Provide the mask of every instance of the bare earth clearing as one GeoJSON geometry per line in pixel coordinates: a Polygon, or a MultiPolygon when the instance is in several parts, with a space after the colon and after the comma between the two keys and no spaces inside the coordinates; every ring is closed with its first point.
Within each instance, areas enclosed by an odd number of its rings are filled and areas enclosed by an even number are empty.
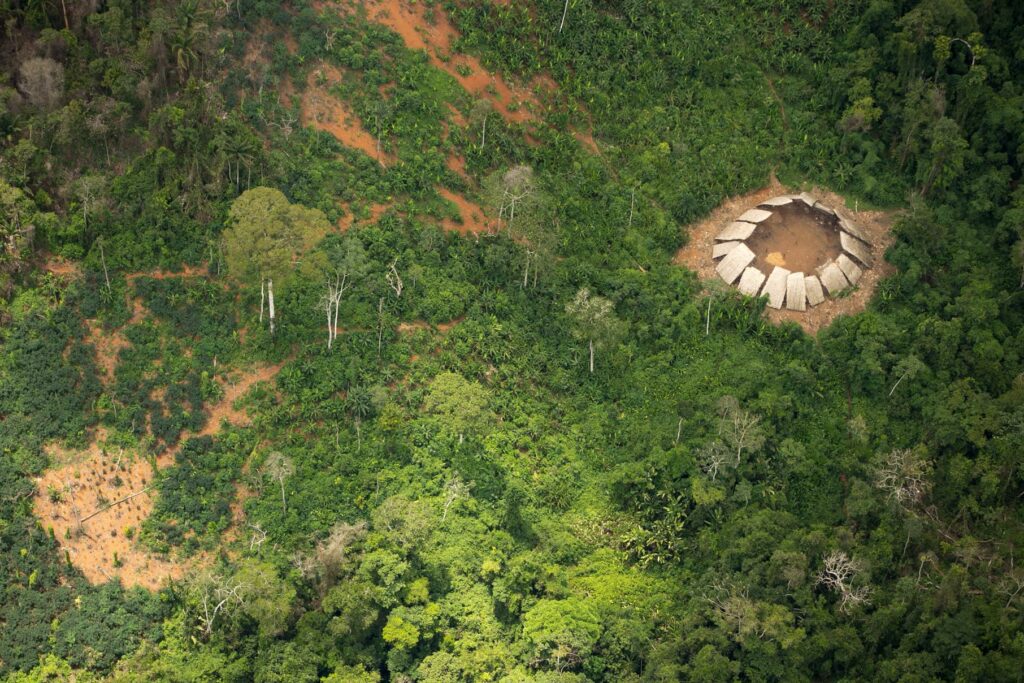
{"type": "MultiPolygon", "coordinates": [[[[871,242],[872,268],[867,269],[855,288],[841,298],[829,298],[804,312],[767,308],[765,314],[772,322],[793,321],[810,334],[815,334],[838,316],[852,314],[864,310],[880,280],[896,271],[882,256],[892,242],[891,228],[895,217],[893,213],[881,211],[861,211],[847,205],[843,197],[827,190],[814,188],[808,191],[827,206],[846,211],[871,242]]],[[[711,256],[715,238],[736,216],[770,198],[800,192],[784,186],[773,177],[768,186],[750,193],[729,198],[716,207],[708,217],[683,229],[689,236],[689,242],[677,252],[674,262],[694,270],[704,280],[718,279],[715,269],[716,263],[711,256]]],[[[765,239],[750,238],[751,246],[757,256],[757,263],[769,270],[781,261],[788,270],[814,272],[814,267],[837,254],[827,236],[816,229],[817,237],[802,240],[799,235],[786,236],[778,229],[785,218],[788,224],[790,216],[771,217],[766,223],[774,221],[775,231],[765,231],[765,239]],[[814,259],[813,267],[805,268],[804,264],[814,259]]],[[[815,227],[805,221],[816,220],[808,211],[808,216],[793,221],[799,231],[815,227]]]]}
{"type": "Polygon", "coordinates": [[[813,273],[818,266],[838,256],[841,252],[838,230],[828,224],[823,214],[808,207],[800,201],[786,206],[775,208],[771,217],[762,222],[752,236],[746,240],[746,244],[754,253],[756,257],[752,265],[767,273],[771,272],[773,266],[782,266],[793,272],[813,273]]]}
{"type": "MultiPolygon", "coordinates": [[[[93,583],[100,583],[116,577],[125,585],[159,589],[167,580],[183,577],[188,569],[206,560],[201,554],[185,560],[150,554],[138,542],[138,532],[142,523],[152,512],[157,492],[153,485],[157,470],[172,465],[181,443],[193,436],[216,435],[224,422],[242,426],[249,418],[233,404],[259,382],[272,381],[281,365],[255,367],[217,379],[224,389],[221,401],[207,407],[207,423],[197,434],[183,433],[177,447],[166,450],[154,459],[110,443],[105,428],[97,428],[90,444],[83,450],[66,449],[51,443],[45,449],[52,465],[37,480],[34,510],[44,528],[52,528],[56,538],[72,563],[93,583]]],[[[112,381],[119,350],[128,345],[121,328],[107,333],[94,321],[89,321],[89,342],[95,346],[97,361],[104,374],[101,379],[105,385],[112,381]]],[[[129,280],[143,275],[158,278],[203,275],[204,270],[187,268],[182,273],[150,272],[129,274],[129,280]]],[[[134,300],[131,324],[140,321],[146,314],[141,302],[134,300]]],[[[77,272],[63,268],[56,262],[45,265],[49,272],[73,276],[77,272]]],[[[240,520],[240,507],[236,505],[235,523],[240,520]]]]}

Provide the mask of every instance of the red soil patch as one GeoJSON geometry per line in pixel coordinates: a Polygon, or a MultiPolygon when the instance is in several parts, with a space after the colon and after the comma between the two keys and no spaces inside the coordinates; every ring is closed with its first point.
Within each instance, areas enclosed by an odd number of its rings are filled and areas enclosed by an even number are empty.
{"type": "Polygon", "coordinates": [[[125,585],[139,585],[151,589],[159,588],[167,578],[180,578],[186,569],[185,565],[149,555],[138,548],[135,540],[125,535],[129,528],[136,532],[152,510],[154,491],[146,489],[153,484],[153,466],[144,458],[115,447],[105,448],[105,435],[101,429],[92,444],[85,451],[69,451],[52,445],[46,449],[54,467],[37,480],[37,492],[34,498],[34,511],[44,526],[53,529],[56,538],[75,566],[93,583],[100,583],[119,576],[125,585]],[[79,524],[79,520],[115,501],[140,491],[146,491],[79,524]],[[114,567],[115,553],[121,566],[114,567]],[[50,492],[55,492],[56,500],[51,499],[50,492]]]}
{"type": "MultiPolygon", "coordinates": [[[[427,8],[421,3],[407,3],[400,0],[369,0],[363,3],[370,19],[389,28],[398,34],[410,49],[425,51],[434,66],[450,74],[469,93],[490,100],[496,110],[510,123],[528,122],[533,119],[533,109],[540,109],[540,103],[530,89],[511,86],[499,76],[490,72],[474,56],[452,53],[451,44],[459,35],[449,21],[443,9],[438,5],[433,8],[431,20],[427,19],[427,8]]],[[[335,4],[342,13],[349,8],[335,4]]]]}
{"type": "Polygon", "coordinates": [[[377,139],[363,128],[362,124],[343,102],[329,92],[330,88],[341,80],[341,74],[339,70],[329,65],[325,65],[309,73],[305,90],[302,95],[301,116],[301,123],[329,133],[346,146],[360,150],[381,163],[395,161],[394,157],[380,150],[377,139]]]}
{"type": "MultiPolygon", "coordinates": [[[[37,492],[34,498],[34,511],[44,526],[52,528],[62,548],[90,582],[99,583],[118,577],[125,586],[140,586],[153,590],[160,588],[167,580],[181,578],[187,570],[203,562],[202,556],[181,560],[152,555],[126,534],[128,527],[138,531],[141,524],[152,512],[156,491],[150,488],[156,474],[154,463],[140,455],[105,445],[106,435],[101,428],[87,449],[80,451],[67,450],[54,445],[46,447],[53,466],[37,479],[37,492]],[[105,510],[109,504],[133,493],[140,494],[105,510]],[[79,520],[99,510],[103,511],[80,524],[79,520]],[[50,491],[58,492],[58,500],[51,500],[50,491]],[[115,553],[120,566],[114,567],[115,553]]],[[[256,368],[224,383],[223,399],[209,408],[207,425],[196,435],[215,435],[223,421],[236,425],[246,422],[246,414],[232,404],[258,382],[272,380],[281,365],[256,368]]],[[[154,460],[157,469],[173,464],[177,447],[164,452],[154,460]]],[[[182,434],[182,442],[193,435],[182,434]]]]}
{"type": "Polygon", "coordinates": [[[449,103],[447,106],[451,115],[454,124],[462,128],[468,127],[468,122],[461,112],[449,103]]]}
{"type": "MultiPolygon", "coordinates": [[[[893,240],[891,229],[895,216],[890,212],[850,210],[842,196],[818,187],[808,191],[825,205],[846,214],[871,241],[871,252],[874,263],[872,268],[865,269],[863,276],[851,293],[841,298],[826,298],[825,302],[802,312],[766,308],[765,316],[773,322],[793,321],[810,334],[815,334],[838,316],[854,314],[865,309],[879,281],[896,271],[882,256],[893,240]]],[[[721,282],[715,271],[716,262],[712,259],[711,254],[716,235],[743,212],[772,197],[799,192],[784,186],[772,175],[771,184],[761,189],[747,194],[728,198],[706,218],[683,229],[689,236],[689,242],[675,254],[674,263],[685,266],[696,272],[704,280],[721,282]]],[[[788,261],[795,256],[792,251],[782,256],[788,261]]],[[[813,268],[803,272],[814,272],[813,268]]]]}
{"type": "Polygon", "coordinates": [[[356,219],[355,213],[350,208],[338,221],[337,226],[343,233],[355,225],[368,225],[376,223],[380,218],[393,205],[387,204],[378,204],[376,203],[369,206],[369,217],[364,219],[356,219]]]}
{"type": "Polygon", "coordinates": [[[208,267],[205,265],[195,266],[186,264],[182,264],[180,270],[176,271],[169,271],[160,269],[148,271],[140,271],[129,273],[124,276],[126,280],[130,282],[135,279],[141,277],[146,277],[159,280],[171,278],[192,277],[205,277],[209,275],[208,267]]]}
{"type": "Polygon", "coordinates": [[[435,329],[440,332],[446,332],[453,328],[464,320],[464,315],[450,321],[436,324],[433,325],[423,320],[418,320],[410,322],[401,322],[397,327],[398,333],[410,333],[419,330],[424,330],[435,329]]]}
{"type": "MultiPolygon", "coordinates": [[[[105,331],[97,321],[87,321],[87,335],[84,341],[93,345],[95,350],[97,364],[101,372],[101,383],[106,387],[114,378],[114,374],[120,350],[129,346],[120,329],[112,332],[105,331]]],[[[138,311],[133,314],[134,319],[138,311]]]]}
{"type": "Polygon", "coordinates": [[[283,42],[286,48],[290,55],[295,55],[298,50],[298,44],[293,35],[286,33],[283,38],[283,42]]]}
{"type": "Polygon", "coordinates": [[[465,159],[461,156],[453,153],[448,156],[446,160],[446,164],[448,168],[459,175],[463,178],[468,180],[469,178],[466,169],[466,164],[465,159]]]}
{"type": "Polygon", "coordinates": [[[60,276],[75,277],[81,274],[80,264],[66,260],[61,257],[53,256],[47,257],[42,266],[44,271],[60,276]]]}
{"type": "Polygon", "coordinates": [[[579,130],[573,129],[573,135],[583,146],[586,149],[590,152],[596,155],[600,155],[601,153],[599,147],[591,134],[579,130]]]}
{"type": "Polygon", "coordinates": [[[441,224],[446,231],[453,231],[462,235],[483,233],[491,230],[485,213],[479,205],[468,200],[464,197],[439,186],[437,191],[445,199],[454,203],[458,208],[462,219],[461,223],[448,219],[443,220],[441,224]]]}
{"type": "Polygon", "coordinates": [[[278,92],[278,101],[283,107],[290,108],[292,97],[296,94],[296,90],[290,76],[286,75],[279,81],[278,92]]]}

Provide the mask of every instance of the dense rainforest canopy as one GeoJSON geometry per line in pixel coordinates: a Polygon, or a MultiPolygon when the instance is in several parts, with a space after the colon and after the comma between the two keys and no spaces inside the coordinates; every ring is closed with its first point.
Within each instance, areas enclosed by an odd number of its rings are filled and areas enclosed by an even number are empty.
{"type": "Polygon", "coordinates": [[[1013,0],[521,0],[175,0],[0,0],[0,678],[9,681],[555,682],[728,681],[1022,681],[1024,665],[1024,3],[1013,0]],[[815,334],[764,317],[765,301],[719,287],[672,261],[696,223],[723,201],[772,182],[794,189],[820,187],[893,217],[889,269],[864,311],[838,317],[815,334]]]}

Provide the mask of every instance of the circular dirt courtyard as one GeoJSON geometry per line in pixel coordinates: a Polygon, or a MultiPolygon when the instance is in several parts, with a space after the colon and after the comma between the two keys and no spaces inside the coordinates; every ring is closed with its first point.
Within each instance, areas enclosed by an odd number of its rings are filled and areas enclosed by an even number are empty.
{"type": "Polygon", "coordinates": [[[794,192],[773,180],[773,184],[758,191],[726,200],[706,219],[687,227],[689,241],[676,255],[675,262],[695,270],[705,280],[722,280],[747,295],[768,297],[767,317],[774,321],[792,320],[812,334],[839,315],[855,313],[865,307],[880,279],[893,271],[882,255],[891,242],[892,213],[860,210],[856,203],[851,209],[840,195],[816,188],[808,192],[794,192]]]}

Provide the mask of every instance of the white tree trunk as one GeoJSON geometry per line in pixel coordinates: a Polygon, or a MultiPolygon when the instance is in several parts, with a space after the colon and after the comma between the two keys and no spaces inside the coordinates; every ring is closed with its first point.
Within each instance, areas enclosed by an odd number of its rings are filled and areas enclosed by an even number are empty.
{"type": "Polygon", "coordinates": [[[331,350],[334,334],[332,323],[332,317],[333,299],[328,298],[326,308],[327,321],[328,341],[328,349],[331,350]]]}
{"type": "Polygon", "coordinates": [[[267,278],[267,285],[268,308],[269,318],[269,323],[270,333],[274,335],[275,327],[275,308],[272,278],[267,278]]]}
{"type": "Polygon", "coordinates": [[[589,370],[591,374],[594,372],[594,347],[593,340],[589,340],[589,370]]]}
{"type": "Polygon", "coordinates": [[[561,33],[564,27],[566,17],[569,5],[569,0],[566,0],[564,7],[563,13],[558,31],[559,35],[561,33]]]}
{"type": "Polygon", "coordinates": [[[334,306],[334,313],[332,327],[332,335],[335,340],[338,332],[338,313],[340,306],[340,299],[335,301],[334,306]]]}
{"type": "Polygon", "coordinates": [[[265,306],[265,280],[261,279],[261,301],[259,321],[261,325],[263,321],[264,310],[265,306]]]}

